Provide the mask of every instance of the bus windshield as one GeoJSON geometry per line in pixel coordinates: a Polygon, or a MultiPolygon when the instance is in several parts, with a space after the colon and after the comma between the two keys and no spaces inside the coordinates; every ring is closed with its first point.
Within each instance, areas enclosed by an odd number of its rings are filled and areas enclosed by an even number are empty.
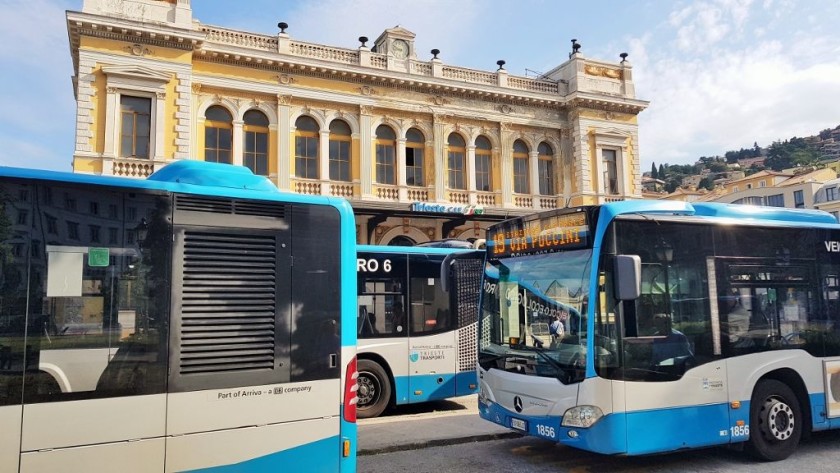
{"type": "Polygon", "coordinates": [[[486,264],[482,296],[479,362],[484,370],[494,368],[537,376],[554,377],[565,383],[577,382],[583,379],[586,353],[586,309],[592,253],[591,248],[557,253],[532,255],[488,260],[486,264]]]}

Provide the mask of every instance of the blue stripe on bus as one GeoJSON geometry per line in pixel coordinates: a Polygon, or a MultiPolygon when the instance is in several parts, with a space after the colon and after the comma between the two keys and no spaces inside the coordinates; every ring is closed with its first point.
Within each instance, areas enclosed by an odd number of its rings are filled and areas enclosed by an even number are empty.
{"type": "Polygon", "coordinates": [[[451,373],[441,374],[417,375],[395,377],[396,404],[401,405],[440,400],[457,396],[468,395],[477,392],[477,379],[475,371],[468,371],[455,374],[451,373]],[[420,391],[420,394],[415,394],[415,391],[420,391]]]}
{"type": "MultiPolygon", "coordinates": [[[[340,441],[337,435],[314,442],[249,460],[233,464],[199,469],[190,471],[196,473],[233,473],[246,472],[250,473],[261,472],[292,471],[333,473],[339,470],[339,462],[335,451],[340,448],[340,441]]],[[[341,472],[355,472],[354,462],[346,465],[342,461],[341,472]]]]}
{"type": "Polygon", "coordinates": [[[730,441],[728,428],[729,403],[610,414],[605,416],[589,429],[561,427],[562,418],[555,416],[536,417],[516,414],[492,402],[489,406],[480,404],[479,414],[482,418],[511,429],[512,418],[526,421],[528,435],[552,440],[568,446],[604,454],[620,454],[637,455],[691,448],[726,444],[730,441]],[[570,431],[576,431],[576,437],[570,436],[570,431]]]}

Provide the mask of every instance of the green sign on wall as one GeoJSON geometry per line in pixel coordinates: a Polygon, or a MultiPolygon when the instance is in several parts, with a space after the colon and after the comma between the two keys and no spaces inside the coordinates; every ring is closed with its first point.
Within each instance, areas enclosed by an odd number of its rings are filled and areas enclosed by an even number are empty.
{"type": "Polygon", "coordinates": [[[109,265],[110,253],[109,248],[89,248],[88,255],[88,265],[91,267],[106,267],[109,265]]]}

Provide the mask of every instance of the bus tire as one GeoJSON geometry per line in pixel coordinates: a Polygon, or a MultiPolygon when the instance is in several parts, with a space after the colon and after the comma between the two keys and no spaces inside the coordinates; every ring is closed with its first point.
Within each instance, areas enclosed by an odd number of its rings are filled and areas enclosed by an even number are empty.
{"type": "Polygon", "coordinates": [[[804,420],[799,400],[791,388],[778,380],[769,379],[758,382],[752,395],[750,413],[750,436],[747,450],[756,458],[763,461],[778,461],[789,457],[796,449],[802,435],[804,420]]]}
{"type": "Polygon", "coordinates": [[[392,389],[390,379],[386,371],[375,361],[362,359],[358,362],[358,394],[357,414],[359,418],[370,418],[379,416],[386,408],[390,402],[392,389]]]}

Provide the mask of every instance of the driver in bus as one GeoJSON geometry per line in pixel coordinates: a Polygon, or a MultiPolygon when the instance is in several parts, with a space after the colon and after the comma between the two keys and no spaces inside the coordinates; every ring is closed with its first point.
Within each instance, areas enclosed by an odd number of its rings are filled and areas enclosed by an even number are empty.
{"type": "Polygon", "coordinates": [[[672,327],[672,321],[670,315],[663,313],[654,314],[654,326],[656,330],[654,334],[656,338],[653,343],[652,354],[652,363],[655,365],[662,365],[675,364],[679,361],[694,356],[688,338],[681,332],[672,327]]]}
{"type": "Polygon", "coordinates": [[[750,322],[750,312],[743,306],[742,297],[739,291],[733,288],[730,295],[726,297],[727,309],[727,324],[730,343],[735,343],[748,333],[750,322]]]}

